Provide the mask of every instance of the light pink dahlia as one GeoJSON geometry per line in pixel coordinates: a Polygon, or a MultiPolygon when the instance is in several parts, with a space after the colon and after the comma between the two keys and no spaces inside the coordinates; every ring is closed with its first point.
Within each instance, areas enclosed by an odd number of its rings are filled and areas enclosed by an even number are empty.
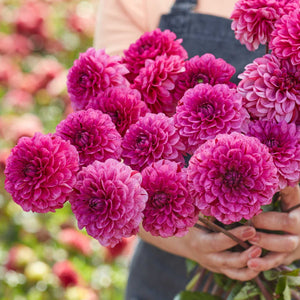
{"type": "Polygon", "coordinates": [[[232,22],[231,26],[235,33],[236,39],[246,46],[248,50],[253,51],[257,49],[260,44],[267,44],[270,40],[272,31],[274,30],[275,22],[281,18],[282,16],[299,7],[298,0],[240,0],[236,2],[234,10],[231,16],[232,22]]]}
{"type": "Polygon", "coordinates": [[[146,60],[145,67],[141,69],[139,75],[135,79],[132,87],[140,91],[142,95],[142,99],[153,113],[157,113],[162,112],[169,116],[173,115],[175,113],[177,102],[176,92],[177,88],[176,83],[179,75],[184,72],[184,61],[179,56],[175,55],[169,56],[163,55],[158,57],[154,60],[146,60]]]}
{"type": "Polygon", "coordinates": [[[142,187],[148,192],[148,199],[144,213],[143,226],[145,230],[150,232],[154,236],[168,237],[175,236],[182,236],[186,234],[189,227],[192,227],[197,222],[199,210],[195,207],[193,199],[190,197],[187,186],[187,176],[186,169],[183,169],[178,163],[167,160],[160,160],[145,168],[142,172],[143,181],[142,182],[142,187]]]}
{"type": "Polygon", "coordinates": [[[185,72],[181,73],[178,78],[176,85],[178,85],[177,90],[177,99],[180,100],[185,92],[187,90],[191,88],[200,83],[207,83],[213,85],[221,83],[222,84],[226,84],[233,89],[236,85],[232,82],[230,82],[231,77],[235,74],[235,68],[231,65],[221,58],[216,58],[212,53],[207,53],[199,57],[198,55],[193,57],[190,59],[185,61],[185,72]]]}
{"type": "Polygon", "coordinates": [[[162,159],[166,159],[178,162],[184,163],[185,145],[180,141],[180,137],[174,125],[173,118],[168,117],[162,113],[157,114],[147,113],[145,117],[141,117],[138,122],[130,126],[124,137],[122,144],[123,149],[122,156],[126,164],[139,171],[152,163],[162,159]]]}
{"type": "Polygon", "coordinates": [[[100,93],[109,87],[114,86],[120,86],[124,85],[126,86],[130,85],[124,75],[129,72],[125,66],[121,62],[121,58],[117,56],[109,56],[103,49],[99,50],[95,50],[94,48],[89,48],[85,53],[81,53],[78,59],[74,61],[73,65],[69,71],[67,78],[67,87],[71,102],[74,109],[77,110],[85,109],[91,99],[95,98],[100,93]]]}
{"type": "Polygon", "coordinates": [[[149,110],[145,102],[141,100],[141,94],[135,89],[130,88],[125,86],[119,87],[113,87],[109,88],[103,93],[99,96],[91,101],[90,102],[87,107],[95,109],[100,110],[104,113],[108,114],[111,118],[117,129],[119,133],[123,136],[131,124],[133,124],[137,122],[140,116],[144,116],[149,110]]]}
{"type": "Polygon", "coordinates": [[[230,134],[220,134],[215,139],[209,140],[198,148],[194,155],[191,157],[187,171],[188,173],[188,183],[191,196],[195,201],[196,205],[205,216],[213,216],[222,223],[227,224],[238,222],[242,219],[250,219],[261,211],[261,206],[266,205],[271,203],[273,194],[277,191],[278,183],[277,169],[273,162],[272,156],[269,152],[268,147],[260,142],[257,138],[245,136],[235,132],[230,134]]]}
{"type": "Polygon", "coordinates": [[[7,164],[4,172],[6,176],[5,183],[5,189],[12,195],[12,199],[23,208],[24,211],[29,211],[41,213],[52,212],[59,208],[62,208],[64,204],[68,199],[69,195],[72,191],[73,187],[76,182],[76,174],[78,170],[78,154],[75,148],[69,142],[65,141],[59,137],[51,134],[44,135],[40,133],[36,133],[32,138],[26,137],[20,138],[17,145],[13,148],[10,155],[7,160],[7,164]]]}
{"type": "Polygon", "coordinates": [[[209,84],[197,84],[194,88],[187,90],[187,91],[179,102],[174,117],[174,122],[175,126],[178,130],[182,140],[187,148],[187,152],[191,154],[203,143],[207,140],[214,138],[218,133],[229,133],[233,131],[237,131],[239,132],[247,130],[247,122],[249,118],[248,114],[242,106],[242,99],[235,89],[231,89],[225,84],[217,84],[213,86],[209,84]]]}
{"type": "Polygon", "coordinates": [[[174,55],[178,55],[184,60],[188,58],[188,54],[181,44],[182,39],[176,39],[176,34],[168,30],[162,31],[158,28],[152,31],[144,33],[136,42],[131,44],[128,49],[124,51],[124,56],[123,60],[130,72],[129,77],[132,83],[134,79],[139,73],[140,69],[145,66],[145,61],[148,59],[154,60],[158,56],[165,55],[169,56],[174,55]]]}
{"type": "Polygon", "coordinates": [[[83,168],[77,175],[77,182],[74,191],[70,200],[72,210],[77,220],[79,229],[86,228],[88,234],[99,241],[104,246],[114,246],[120,242],[123,237],[128,237],[137,233],[143,217],[143,212],[148,196],[146,192],[141,186],[142,178],[141,174],[133,170],[128,166],[113,159],[109,159],[104,162],[96,161],[88,166],[83,168]]]}
{"type": "Polygon", "coordinates": [[[296,122],[299,116],[300,96],[300,66],[293,65],[289,60],[280,60],[270,53],[264,56],[256,59],[245,67],[245,71],[238,77],[242,79],[238,85],[237,91],[243,96],[243,106],[246,108],[253,119],[266,119],[270,120],[274,119],[278,122],[285,120],[287,123],[296,122]]]}
{"type": "Polygon", "coordinates": [[[75,146],[79,154],[80,166],[86,166],[96,160],[100,161],[104,161],[109,158],[119,159],[121,154],[121,137],[116,128],[109,115],[105,114],[98,110],[89,109],[75,112],[68,115],[67,118],[59,123],[56,128],[56,135],[57,135],[66,140],[70,141],[71,144],[75,146]]]}
{"type": "Polygon", "coordinates": [[[275,25],[275,30],[273,31],[271,36],[270,47],[276,56],[281,59],[290,59],[293,65],[300,65],[300,9],[296,9],[298,10],[291,11],[288,15],[284,15],[275,25]]]}
{"type": "Polygon", "coordinates": [[[256,137],[264,144],[268,147],[273,159],[275,166],[277,167],[279,180],[279,190],[283,189],[287,186],[295,186],[300,180],[300,128],[297,129],[296,125],[292,123],[288,124],[284,121],[279,123],[269,120],[262,121],[256,121],[251,123],[249,127],[249,131],[248,135],[256,137]]]}

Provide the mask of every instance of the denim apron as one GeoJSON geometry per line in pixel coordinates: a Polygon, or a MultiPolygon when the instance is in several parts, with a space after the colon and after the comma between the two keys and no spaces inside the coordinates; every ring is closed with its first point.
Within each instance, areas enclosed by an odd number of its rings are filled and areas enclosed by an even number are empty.
{"type": "MultiPolygon", "coordinates": [[[[238,83],[237,75],[243,72],[245,65],[252,62],[254,58],[265,55],[265,49],[262,45],[256,52],[250,52],[234,38],[234,33],[231,28],[231,20],[225,18],[201,14],[192,12],[198,0],[177,0],[171,9],[170,13],[162,16],[160,22],[159,26],[162,30],[169,29],[175,33],[177,37],[183,39],[182,45],[187,51],[190,58],[196,55],[200,56],[206,53],[210,53],[214,54],[216,58],[222,58],[236,68],[236,72],[231,81],[238,83]]],[[[187,273],[186,262],[183,258],[167,253],[140,240],[138,244],[131,262],[126,294],[126,300],[172,300],[177,293],[184,289],[190,278],[187,273]]]]}

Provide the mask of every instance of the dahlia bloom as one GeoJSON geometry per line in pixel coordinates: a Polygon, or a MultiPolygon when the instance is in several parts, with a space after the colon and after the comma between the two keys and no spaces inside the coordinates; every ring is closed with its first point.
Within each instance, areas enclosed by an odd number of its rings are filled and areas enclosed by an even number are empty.
{"type": "Polygon", "coordinates": [[[69,142],[65,141],[59,137],[51,134],[44,135],[40,133],[36,133],[32,138],[26,137],[20,138],[17,145],[13,148],[10,155],[7,160],[7,164],[4,172],[6,176],[5,183],[5,189],[12,195],[12,199],[23,208],[24,211],[31,211],[41,213],[45,213],[63,207],[71,192],[76,181],[76,174],[78,170],[78,154],[75,148],[69,142]]]}
{"type": "Polygon", "coordinates": [[[129,84],[124,75],[128,73],[127,69],[121,62],[121,58],[117,56],[110,56],[106,54],[104,49],[96,50],[93,48],[89,48],[85,53],[81,53],[78,59],[74,61],[73,65],[69,71],[67,77],[67,88],[73,108],[77,110],[85,109],[90,100],[96,97],[100,93],[109,87],[114,86],[119,86],[123,85],[128,86],[129,84]]]}
{"type": "Polygon", "coordinates": [[[168,56],[174,55],[178,55],[184,60],[188,58],[188,54],[181,44],[182,39],[176,39],[176,34],[168,30],[162,31],[158,28],[152,31],[144,33],[136,42],[131,44],[128,49],[124,51],[124,56],[123,61],[126,65],[130,72],[129,76],[131,81],[139,74],[140,69],[144,67],[146,59],[155,59],[156,57],[164,54],[168,56]]]}
{"type": "Polygon", "coordinates": [[[79,274],[78,273],[71,262],[67,260],[63,261],[60,261],[55,263],[53,267],[53,272],[58,278],[61,285],[65,288],[69,287],[70,286],[75,286],[79,284],[80,280],[79,274]]]}
{"type": "Polygon", "coordinates": [[[178,77],[178,81],[176,82],[177,88],[177,99],[180,100],[185,92],[187,90],[191,88],[200,83],[207,83],[213,85],[221,83],[227,84],[231,88],[237,87],[234,83],[230,82],[231,77],[235,74],[235,68],[231,65],[221,58],[215,58],[214,54],[207,53],[199,57],[198,55],[193,57],[190,59],[185,61],[185,72],[181,73],[178,77]]]}
{"type": "Polygon", "coordinates": [[[77,182],[74,191],[70,200],[72,210],[78,222],[79,229],[86,228],[88,234],[98,240],[104,246],[114,246],[120,242],[123,237],[128,237],[137,233],[139,228],[139,223],[142,221],[143,213],[148,196],[146,192],[141,186],[142,179],[141,174],[133,170],[128,166],[113,159],[109,159],[104,162],[96,161],[88,166],[83,168],[77,175],[77,182]]]}
{"type": "Polygon", "coordinates": [[[238,222],[242,219],[250,219],[261,211],[261,206],[266,205],[271,203],[273,194],[277,191],[278,183],[277,169],[273,162],[272,156],[269,152],[268,147],[260,142],[257,138],[245,136],[239,133],[234,132],[230,134],[221,134],[201,145],[191,158],[187,169],[189,190],[192,198],[195,200],[196,205],[205,216],[213,216],[218,220],[224,224],[229,224],[234,222],[238,222]]]}
{"type": "Polygon", "coordinates": [[[70,114],[56,126],[56,135],[68,141],[75,146],[79,154],[80,166],[86,166],[96,160],[103,161],[109,158],[119,159],[121,154],[121,137],[111,119],[109,115],[105,114],[98,110],[89,109],[85,110],[79,111],[70,114]]]}
{"type": "Polygon", "coordinates": [[[122,144],[123,149],[122,156],[124,163],[139,171],[152,163],[162,159],[166,159],[179,162],[184,163],[185,145],[180,141],[180,137],[174,125],[173,118],[168,117],[162,113],[157,114],[147,113],[145,117],[141,117],[138,122],[130,126],[124,137],[122,144]]]}
{"type": "Polygon", "coordinates": [[[131,124],[133,124],[137,122],[140,116],[144,116],[149,110],[144,101],[141,100],[141,94],[135,89],[130,88],[125,86],[119,87],[113,87],[109,88],[103,93],[98,97],[93,99],[87,106],[87,108],[94,108],[92,109],[100,110],[104,113],[108,114],[111,118],[121,136],[123,136],[131,124]]]}
{"type": "Polygon", "coordinates": [[[237,93],[235,89],[231,89],[225,84],[217,84],[213,86],[209,84],[197,84],[194,88],[187,90],[177,106],[175,115],[174,116],[174,123],[179,132],[181,139],[187,148],[187,152],[192,154],[199,146],[207,140],[213,138],[220,133],[229,133],[233,131],[245,131],[247,128],[247,122],[249,118],[248,114],[242,106],[242,97],[237,93]]]}
{"type": "Polygon", "coordinates": [[[234,30],[236,39],[246,46],[248,50],[253,51],[257,49],[260,44],[267,44],[270,40],[271,34],[275,27],[274,23],[282,17],[282,16],[299,7],[298,0],[240,0],[236,2],[235,7],[231,16],[232,22],[231,28],[234,30]]]}
{"type": "Polygon", "coordinates": [[[270,47],[276,56],[281,59],[285,59],[289,58],[293,65],[300,65],[300,50],[299,52],[300,46],[300,8],[291,12],[287,15],[284,15],[275,25],[275,30],[273,31],[271,36],[270,47]]]}
{"type": "Polygon", "coordinates": [[[274,121],[269,121],[265,120],[263,121],[255,121],[249,125],[249,134],[247,135],[257,137],[263,144],[267,145],[272,156],[275,166],[277,167],[279,180],[279,190],[283,189],[287,186],[295,186],[300,180],[300,128],[297,129],[296,125],[292,123],[288,124],[284,121],[277,123],[274,121]]]}
{"type": "Polygon", "coordinates": [[[288,60],[280,60],[270,53],[266,55],[256,59],[245,67],[245,71],[239,75],[240,81],[237,88],[238,92],[243,96],[243,105],[248,111],[250,115],[253,119],[261,119],[276,120],[277,122],[286,121],[287,123],[294,122],[299,118],[300,104],[300,65],[294,65],[288,60]]]}
{"type": "Polygon", "coordinates": [[[160,55],[154,60],[149,59],[145,61],[145,67],[141,69],[139,75],[135,79],[132,87],[140,91],[142,95],[142,100],[145,101],[151,112],[156,113],[163,112],[167,115],[170,116],[175,113],[177,102],[176,92],[177,88],[176,83],[179,75],[185,71],[183,59],[176,55],[169,56],[165,55],[160,55]]]}
{"type": "Polygon", "coordinates": [[[186,169],[182,169],[178,163],[167,160],[160,160],[145,168],[142,172],[143,181],[142,182],[142,187],[148,192],[148,199],[144,213],[143,226],[145,230],[150,232],[154,236],[168,237],[175,236],[181,236],[185,235],[190,227],[194,226],[197,221],[199,211],[194,204],[193,200],[189,194],[187,184],[187,176],[186,169]]]}

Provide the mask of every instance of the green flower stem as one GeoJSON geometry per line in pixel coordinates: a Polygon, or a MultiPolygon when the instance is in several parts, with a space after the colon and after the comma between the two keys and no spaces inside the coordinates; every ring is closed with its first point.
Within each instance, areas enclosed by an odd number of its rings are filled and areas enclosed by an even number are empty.
{"type": "Polygon", "coordinates": [[[202,266],[198,266],[196,273],[187,285],[186,288],[186,290],[191,291],[196,291],[198,288],[200,284],[204,278],[205,275],[207,271],[206,269],[201,267],[202,266]]]}

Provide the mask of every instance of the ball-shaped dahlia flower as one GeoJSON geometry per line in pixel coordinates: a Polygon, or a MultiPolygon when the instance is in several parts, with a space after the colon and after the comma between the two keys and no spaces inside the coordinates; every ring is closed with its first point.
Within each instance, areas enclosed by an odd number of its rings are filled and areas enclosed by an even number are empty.
{"type": "Polygon", "coordinates": [[[17,144],[12,150],[10,156],[8,157],[5,172],[6,177],[5,182],[5,189],[12,195],[12,199],[23,208],[24,211],[29,211],[41,213],[53,212],[57,209],[62,207],[67,200],[71,192],[76,181],[76,174],[78,170],[78,154],[75,148],[68,142],[52,134],[46,134],[36,133],[32,138],[26,137],[20,138],[17,144]]]}
{"type": "Polygon", "coordinates": [[[294,65],[288,60],[280,60],[275,56],[271,54],[266,55],[256,59],[245,67],[245,71],[239,75],[240,81],[237,88],[238,92],[243,96],[243,105],[248,111],[250,115],[253,119],[266,119],[270,120],[274,119],[278,122],[285,120],[287,123],[296,122],[299,116],[300,96],[300,65],[294,65]]]}
{"type": "Polygon", "coordinates": [[[168,117],[162,113],[157,114],[147,113],[145,117],[141,117],[138,122],[130,126],[125,135],[122,144],[123,151],[122,156],[124,163],[139,171],[140,171],[152,163],[162,159],[166,159],[178,162],[184,164],[185,145],[180,141],[180,137],[174,125],[173,118],[168,117]]]}
{"type": "Polygon", "coordinates": [[[243,132],[247,130],[247,122],[249,118],[248,114],[242,106],[242,99],[235,89],[231,89],[225,84],[217,84],[213,86],[209,84],[197,84],[194,88],[187,90],[183,97],[179,102],[174,117],[174,123],[179,132],[181,139],[187,148],[187,152],[191,154],[203,143],[207,140],[214,138],[218,133],[229,133],[233,131],[243,132]]]}
{"type": "Polygon", "coordinates": [[[188,54],[181,44],[182,39],[175,39],[177,38],[175,33],[168,30],[162,31],[158,28],[152,31],[144,33],[136,42],[131,44],[128,49],[125,50],[123,60],[130,72],[129,79],[132,83],[134,79],[139,73],[140,69],[144,67],[146,59],[155,59],[156,57],[164,54],[168,56],[174,55],[178,55],[184,60],[188,58],[188,54]]]}
{"type": "Polygon", "coordinates": [[[298,0],[238,0],[236,3],[231,16],[232,22],[231,26],[235,33],[236,39],[246,46],[248,50],[253,51],[257,49],[260,44],[267,44],[270,40],[271,34],[275,27],[275,22],[281,18],[284,15],[295,9],[299,6],[298,0]]]}
{"type": "Polygon", "coordinates": [[[179,56],[175,55],[170,56],[162,55],[153,60],[146,60],[145,67],[141,69],[139,75],[135,79],[132,87],[140,91],[142,95],[142,99],[153,113],[157,113],[162,112],[169,116],[173,115],[175,113],[176,107],[178,101],[176,95],[177,86],[176,83],[179,75],[184,72],[184,61],[179,56]]]}
{"type": "Polygon", "coordinates": [[[221,58],[216,58],[212,53],[207,53],[199,57],[198,55],[191,58],[185,61],[185,71],[179,75],[176,83],[177,87],[177,99],[180,100],[185,92],[187,90],[191,88],[200,83],[207,83],[212,85],[219,84],[226,84],[233,89],[236,85],[232,82],[230,82],[231,77],[235,74],[235,68],[231,65],[221,58]]]}
{"type": "Polygon", "coordinates": [[[86,228],[88,234],[99,241],[104,246],[114,246],[120,242],[123,237],[128,237],[137,233],[143,216],[143,212],[148,196],[146,192],[141,186],[142,178],[141,174],[133,170],[128,166],[113,159],[109,159],[104,162],[96,161],[88,166],[83,168],[77,175],[77,184],[75,185],[74,192],[70,200],[72,210],[77,220],[79,229],[86,228]]]}
{"type": "Polygon", "coordinates": [[[187,176],[186,169],[183,169],[178,163],[167,160],[160,160],[145,168],[142,172],[143,181],[142,182],[142,187],[148,192],[148,199],[144,213],[143,226],[145,230],[150,232],[154,236],[168,237],[175,236],[181,236],[185,235],[190,227],[194,226],[197,221],[199,211],[189,194],[187,184],[187,176]]]}
{"type": "Polygon", "coordinates": [[[279,180],[279,190],[283,189],[287,186],[295,186],[300,180],[300,128],[297,129],[296,125],[292,123],[288,124],[284,121],[279,123],[269,120],[262,121],[255,121],[250,123],[248,135],[256,137],[269,148],[269,151],[273,157],[274,164],[277,167],[279,180]]]}
{"type": "Polygon", "coordinates": [[[98,110],[88,109],[85,110],[74,112],[68,115],[66,119],[62,120],[56,127],[56,135],[66,140],[70,141],[71,144],[75,146],[79,154],[80,166],[86,166],[96,160],[100,161],[104,161],[109,158],[119,159],[121,154],[121,137],[116,128],[109,115],[105,114],[98,110]]]}
{"type": "Polygon", "coordinates": [[[214,139],[208,141],[200,146],[190,160],[188,168],[188,182],[190,194],[195,200],[196,205],[205,216],[213,216],[218,220],[224,224],[229,224],[234,222],[238,222],[243,219],[250,219],[261,211],[261,206],[266,205],[271,203],[273,194],[277,191],[278,183],[277,169],[273,162],[272,156],[269,152],[268,147],[260,142],[257,138],[246,136],[236,132],[229,134],[220,134],[214,139]]]}
{"type": "Polygon", "coordinates": [[[293,65],[300,65],[300,50],[299,52],[300,46],[300,8],[291,12],[287,15],[284,15],[275,25],[275,29],[271,35],[270,47],[276,56],[281,59],[290,59],[293,65]]]}
{"type": "Polygon", "coordinates": [[[98,97],[93,99],[88,105],[87,108],[91,108],[102,111],[110,116],[117,129],[119,133],[123,136],[131,124],[133,124],[137,122],[140,116],[144,116],[149,110],[145,102],[141,100],[141,94],[135,89],[124,86],[119,87],[113,87],[109,88],[98,97]]]}
{"type": "Polygon", "coordinates": [[[117,56],[111,56],[105,53],[104,49],[96,50],[94,48],[90,48],[85,52],[80,54],[79,58],[74,61],[73,65],[69,71],[67,77],[67,88],[73,108],[77,110],[85,109],[90,100],[96,97],[107,88],[112,86],[129,85],[129,81],[123,76],[129,72],[125,65],[121,63],[121,58],[117,56]]]}

